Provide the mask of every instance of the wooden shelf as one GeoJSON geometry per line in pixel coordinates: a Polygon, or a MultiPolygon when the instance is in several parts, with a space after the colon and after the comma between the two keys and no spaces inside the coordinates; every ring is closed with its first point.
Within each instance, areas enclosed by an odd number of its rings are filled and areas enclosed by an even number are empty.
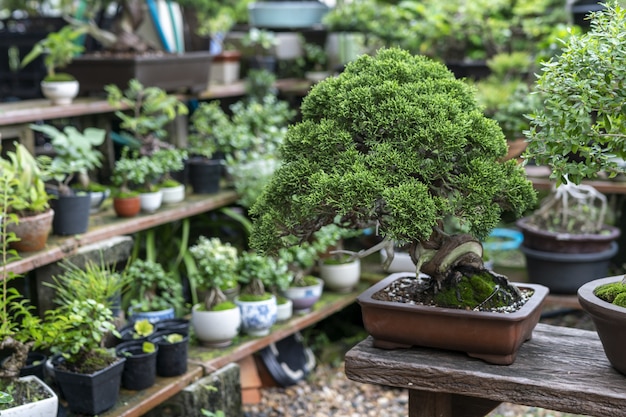
{"type": "MultiPolygon", "coordinates": [[[[526,166],[525,168],[528,175],[528,179],[532,182],[534,187],[538,190],[550,190],[554,185],[556,181],[549,179],[550,171],[548,167],[540,166],[526,166]]],[[[607,194],[626,194],[626,181],[622,181],[614,179],[612,180],[587,180],[583,181],[583,184],[592,186],[602,193],[607,194]]]]}
{"type": "Polygon", "coordinates": [[[76,98],[70,105],[52,105],[50,100],[44,99],[25,100],[16,102],[4,103],[0,104],[0,126],[35,122],[39,120],[47,120],[95,114],[110,113],[118,110],[109,105],[106,99],[93,97],[76,98]]]}
{"type": "MultiPolygon", "coordinates": [[[[199,99],[216,99],[243,96],[245,93],[245,83],[242,81],[227,85],[221,85],[210,86],[209,89],[199,94],[199,99]]],[[[276,81],[276,86],[281,93],[304,95],[308,92],[312,84],[311,82],[303,79],[282,79],[276,81]]]]}
{"type": "Polygon", "coordinates": [[[314,306],[312,311],[303,315],[296,315],[286,322],[274,325],[268,335],[263,337],[255,337],[243,335],[237,337],[231,346],[224,348],[209,348],[195,344],[190,347],[189,358],[190,364],[200,365],[204,368],[206,373],[210,373],[224,366],[229,363],[238,361],[298,331],[308,327],[338,312],[354,302],[359,294],[370,284],[362,279],[360,285],[353,291],[349,293],[336,293],[325,291],[320,299],[314,306]]]}
{"type": "Polygon", "coordinates": [[[233,191],[225,191],[210,195],[201,195],[189,194],[183,202],[169,206],[165,206],[151,214],[143,214],[130,218],[118,218],[110,206],[99,213],[91,215],[89,230],[84,234],[66,237],[50,236],[45,249],[36,252],[20,253],[21,259],[8,265],[8,269],[18,274],[25,273],[33,269],[58,261],[71,254],[75,253],[80,248],[112,237],[130,234],[216,209],[234,203],[237,199],[237,194],[233,191]]]}

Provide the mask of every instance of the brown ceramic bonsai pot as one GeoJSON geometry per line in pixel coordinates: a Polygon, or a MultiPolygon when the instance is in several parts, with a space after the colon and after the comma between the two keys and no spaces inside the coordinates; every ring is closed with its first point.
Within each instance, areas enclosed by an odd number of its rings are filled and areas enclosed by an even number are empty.
{"type": "Polygon", "coordinates": [[[569,253],[592,253],[610,250],[612,243],[619,237],[621,233],[620,229],[612,226],[606,225],[602,229],[607,233],[593,234],[576,234],[556,233],[536,228],[531,225],[528,218],[523,218],[516,221],[516,226],[522,231],[524,238],[524,246],[531,249],[548,252],[569,253]]]}
{"type": "Polygon", "coordinates": [[[11,243],[10,247],[20,252],[28,252],[41,250],[45,247],[51,230],[54,216],[54,210],[50,209],[42,213],[31,216],[21,217],[18,223],[10,223],[7,228],[9,232],[15,233],[19,240],[11,243]]]}
{"type": "Polygon", "coordinates": [[[365,329],[373,338],[375,347],[386,349],[404,348],[419,346],[466,352],[469,356],[478,358],[490,363],[504,365],[513,364],[520,345],[532,337],[532,332],[540,318],[542,304],[549,291],[545,286],[534,284],[515,284],[520,288],[534,290],[533,294],[520,309],[512,313],[482,312],[377,300],[371,296],[387,287],[394,281],[414,274],[399,272],[388,276],[359,295],[357,299],[361,307],[365,329]]]}
{"type": "Polygon", "coordinates": [[[128,81],[134,78],[139,80],[144,86],[155,86],[171,92],[183,90],[198,93],[208,89],[209,73],[213,55],[208,51],[192,51],[179,54],[161,53],[146,55],[127,54],[122,56],[101,54],[87,54],[73,59],[72,63],[67,66],[66,71],[71,74],[80,82],[81,94],[101,94],[106,84],[114,84],[123,89],[128,85],[128,81]]]}
{"type": "Polygon", "coordinates": [[[597,279],[589,282],[580,287],[578,291],[578,299],[582,308],[590,315],[593,321],[607,357],[612,366],[620,372],[626,375],[626,354],[623,347],[626,346],[626,308],[620,307],[607,302],[594,295],[594,291],[598,286],[622,280],[624,276],[613,276],[597,279]]]}

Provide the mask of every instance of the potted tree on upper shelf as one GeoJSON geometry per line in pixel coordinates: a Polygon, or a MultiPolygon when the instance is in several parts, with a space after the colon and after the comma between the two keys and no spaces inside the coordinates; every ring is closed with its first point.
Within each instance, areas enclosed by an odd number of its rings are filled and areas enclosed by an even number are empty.
{"type": "Polygon", "coordinates": [[[68,25],[63,27],[59,31],[49,33],[46,37],[35,44],[33,48],[23,59],[21,65],[25,67],[41,55],[45,55],[44,59],[44,63],[46,67],[47,73],[41,83],[42,94],[53,102],[51,104],[61,105],[70,104],[79,92],[79,83],[73,75],[66,73],[60,73],[55,70],[66,67],[74,58],[78,54],[84,50],[84,46],[79,43],[79,38],[84,35],[85,30],[80,28],[74,28],[68,25]]]}
{"type": "MultiPolygon", "coordinates": [[[[589,31],[569,38],[561,55],[545,65],[537,83],[537,89],[542,92],[544,103],[531,117],[531,127],[527,134],[529,142],[525,157],[536,160],[540,164],[549,164],[558,189],[569,184],[580,184],[584,178],[611,177],[626,172],[623,160],[626,156],[626,147],[622,138],[626,132],[623,117],[622,83],[626,75],[625,67],[621,64],[626,58],[626,52],[619,42],[615,42],[616,36],[621,36],[626,20],[626,10],[616,2],[607,2],[605,11],[593,13],[589,31]]],[[[623,352],[623,347],[626,342],[626,309],[610,304],[616,292],[607,301],[601,298],[600,285],[608,283],[623,283],[623,276],[597,277],[578,288],[578,296],[582,307],[592,316],[607,356],[614,367],[622,373],[626,373],[626,357],[623,352]]],[[[603,217],[597,217],[595,227],[603,228],[603,217]]],[[[592,211],[588,208],[587,217],[591,218],[592,211]]]]}
{"type": "Polygon", "coordinates": [[[411,242],[411,258],[416,264],[416,275],[391,275],[359,296],[365,327],[374,338],[376,346],[389,348],[416,345],[459,350],[492,363],[511,364],[521,344],[530,337],[540,315],[540,308],[547,291],[546,287],[529,284],[517,285],[483,267],[481,240],[496,226],[505,211],[519,217],[536,202],[536,195],[522,168],[514,161],[501,161],[507,150],[504,136],[496,122],[485,117],[469,85],[455,77],[444,65],[397,48],[383,49],[374,56],[364,55],[347,65],[343,74],[320,82],[313,87],[302,103],[302,121],[290,127],[281,150],[283,162],[251,210],[253,226],[250,242],[253,248],[272,255],[286,245],[307,241],[322,226],[333,223],[356,229],[375,227],[385,239],[379,244],[359,254],[364,256],[396,241],[411,242]],[[452,216],[467,226],[468,234],[452,233],[443,222],[452,216]],[[389,294],[389,289],[402,287],[401,282],[412,290],[400,292],[401,300],[389,294]],[[425,325],[424,320],[440,320],[436,326],[425,325]],[[513,311],[507,314],[493,314],[494,309],[513,311]],[[463,330],[472,327],[471,335],[463,330]]]}
{"type": "Polygon", "coordinates": [[[53,233],[59,235],[68,235],[84,233],[88,229],[91,206],[91,195],[85,191],[77,191],[71,187],[72,180],[77,178],[84,188],[88,187],[90,172],[96,168],[100,167],[103,156],[98,147],[103,144],[106,137],[106,130],[97,128],[87,128],[82,132],[72,126],[67,126],[61,131],[51,125],[41,125],[31,124],[31,129],[41,132],[51,138],[51,144],[54,152],[54,156],[40,155],[37,160],[42,169],[43,177],[53,198],[51,204],[56,213],[53,220],[53,233]]]}
{"type": "Polygon", "coordinates": [[[146,8],[143,2],[135,0],[123,0],[115,3],[117,7],[112,20],[97,18],[107,14],[107,8],[114,2],[84,1],[83,19],[67,18],[72,25],[85,31],[89,36],[89,40],[95,40],[96,47],[91,51],[75,58],[66,70],[80,81],[82,94],[100,94],[106,84],[114,84],[121,88],[127,84],[129,80],[135,78],[144,84],[162,88],[168,91],[189,91],[196,93],[206,90],[211,60],[210,51],[189,51],[183,43],[182,28],[177,26],[180,9],[177,4],[170,4],[171,15],[161,13],[155,2],[150,2],[146,8]],[[161,34],[161,21],[166,18],[174,27],[174,43],[165,33],[161,34]],[[156,30],[157,34],[153,39],[148,35],[156,30]],[[110,23],[106,28],[98,22],[106,22],[110,23]]]}

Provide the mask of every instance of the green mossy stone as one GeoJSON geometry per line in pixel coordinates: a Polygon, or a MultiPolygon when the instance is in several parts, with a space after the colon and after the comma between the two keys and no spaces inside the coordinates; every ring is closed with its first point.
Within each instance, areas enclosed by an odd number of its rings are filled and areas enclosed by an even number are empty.
{"type": "Polygon", "coordinates": [[[490,275],[476,275],[469,278],[464,276],[460,281],[457,286],[443,289],[434,296],[435,303],[439,306],[444,307],[468,309],[472,309],[479,305],[489,297],[494,291],[496,285],[493,281],[490,275]]]}

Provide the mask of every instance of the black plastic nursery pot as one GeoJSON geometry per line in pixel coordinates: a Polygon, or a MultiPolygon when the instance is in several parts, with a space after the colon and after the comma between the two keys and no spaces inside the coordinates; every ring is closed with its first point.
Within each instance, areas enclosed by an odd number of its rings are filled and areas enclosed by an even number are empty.
{"type": "Polygon", "coordinates": [[[188,179],[194,194],[210,194],[217,193],[220,189],[220,181],[222,176],[223,166],[221,160],[192,157],[187,161],[188,169],[188,179]]]}
{"type": "Polygon", "coordinates": [[[53,234],[63,236],[85,233],[88,229],[91,205],[91,198],[89,194],[83,195],[61,196],[50,201],[50,204],[54,211],[53,224],[52,222],[53,234]]]}
{"type": "Polygon", "coordinates": [[[126,363],[122,375],[122,386],[127,389],[132,390],[142,390],[151,387],[156,381],[156,365],[157,355],[159,347],[155,343],[155,350],[146,354],[143,350],[143,345],[144,341],[131,341],[124,342],[116,346],[116,353],[118,357],[126,357],[126,363]]]}
{"type": "Polygon", "coordinates": [[[156,372],[158,376],[167,377],[171,377],[184,374],[187,370],[187,365],[189,338],[187,334],[178,333],[178,331],[166,330],[156,332],[149,340],[159,346],[156,361],[156,372]],[[166,339],[169,334],[177,333],[183,335],[183,339],[177,342],[171,343],[166,339]]]}
{"type": "MultiPolygon", "coordinates": [[[[69,410],[76,413],[91,415],[97,415],[113,407],[118,398],[122,373],[125,367],[126,358],[119,358],[119,360],[110,366],[104,369],[91,374],[82,374],[66,371],[54,366],[54,377],[68,405],[69,410]]],[[[56,361],[62,361],[63,357],[58,357],[56,361]]]]}

